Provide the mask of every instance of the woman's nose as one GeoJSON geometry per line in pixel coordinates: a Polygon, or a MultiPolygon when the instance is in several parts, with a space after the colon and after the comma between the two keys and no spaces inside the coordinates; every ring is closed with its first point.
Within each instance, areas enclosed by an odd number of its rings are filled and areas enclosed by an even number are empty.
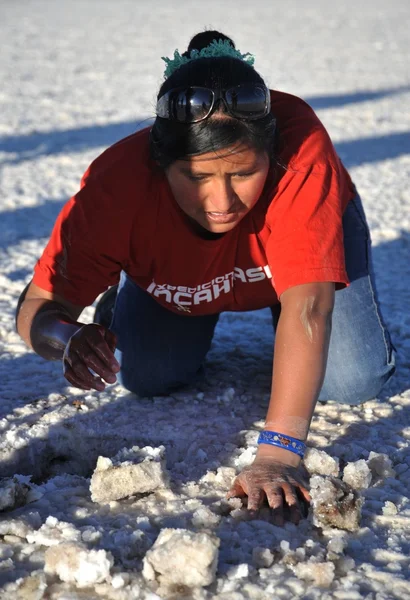
{"type": "Polygon", "coordinates": [[[222,180],[214,184],[209,200],[211,204],[215,211],[220,212],[228,212],[232,207],[235,203],[236,199],[235,193],[230,182],[231,181],[222,180]]]}

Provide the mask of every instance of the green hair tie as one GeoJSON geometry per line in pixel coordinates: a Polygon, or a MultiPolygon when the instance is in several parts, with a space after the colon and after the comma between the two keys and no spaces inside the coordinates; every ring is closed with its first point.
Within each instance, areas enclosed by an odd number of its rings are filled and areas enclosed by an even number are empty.
{"type": "Polygon", "coordinates": [[[201,58],[218,57],[230,57],[242,60],[252,67],[253,67],[255,60],[254,56],[249,53],[243,54],[241,53],[232,46],[228,40],[214,40],[206,47],[199,51],[194,49],[190,53],[189,57],[181,56],[178,50],[175,50],[173,59],[162,57],[162,60],[167,64],[164,74],[164,80],[169,77],[178,69],[183,65],[187,63],[201,58]]]}

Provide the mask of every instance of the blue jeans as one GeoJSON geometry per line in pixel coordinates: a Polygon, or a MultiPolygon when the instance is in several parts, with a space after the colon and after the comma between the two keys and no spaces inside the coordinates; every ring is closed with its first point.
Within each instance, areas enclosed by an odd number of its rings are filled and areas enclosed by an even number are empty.
{"type": "MultiPolygon", "coordinates": [[[[319,400],[330,400],[350,404],[358,404],[377,396],[385,383],[390,379],[395,369],[394,351],[389,334],[382,318],[376,292],[371,256],[371,246],[370,235],[360,198],[357,194],[345,211],[343,221],[346,267],[351,284],[348,288],[336,292],[329,352],[326,373],[319,400]]],[[[193,382],[197,377],[210,346],[219,315],[188,317],[173,313],[160,305],[146,292],[140,288],[122,272],[111,327],[118,337],[116,356],[121,365],[119,380],[125,388],[141,396],[152,396],[166,394],[182,386],[193,382]]],[[[275,331],[280,314],[280,304],[271,307],[275,331]]]]}

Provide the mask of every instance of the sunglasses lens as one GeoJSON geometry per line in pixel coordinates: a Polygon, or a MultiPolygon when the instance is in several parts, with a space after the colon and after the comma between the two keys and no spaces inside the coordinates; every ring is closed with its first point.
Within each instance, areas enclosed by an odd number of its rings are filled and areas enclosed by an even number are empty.
{"type": "Polygon", "coordinates": [[[262,118],[270,112],[270,97],[268,89],[261,85],[256,84],[242,84],[227,90],[217,97],[212,89],[200,87],[190,87],[171,90],[165,94],[158,100],[156,113],[160,117],[174,120],[184,123],[194,123],[205,119],[211,113],[215,99],[223,98],[229,113],[237,118],[250,120],[262,118]]]}
{"type": "Polygon", "coordinates": [[[238,118],[249,119],[258,119],[268,114],[270,107],[270,99],[266,88],[255,85],[241,85],[227,90],[225,94],[226,100],[231,113],[238,118]]]}
{"type": "Polygon", "coordinates": [[[212,91],[204,88],[190,87],[176,92],[172,95],[172,114],[177,121],[187,123],[193,123],[205,118],[210,112],[213,102],[213,97],[214,95],[212,91]]]}

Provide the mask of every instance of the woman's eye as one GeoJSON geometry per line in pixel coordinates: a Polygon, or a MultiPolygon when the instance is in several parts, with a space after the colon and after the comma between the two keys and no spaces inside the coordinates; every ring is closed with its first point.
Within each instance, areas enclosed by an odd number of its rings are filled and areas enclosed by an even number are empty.
{"type": "Polygon", "coordinates": [[[241,178],[247,178],[255,174],[255,171],[251,171],[253,172],[242,173],[238,173],[237,176],[241,178]]]}
{"type": "Polygon", "coordinates": [[[188,178],[192,181],[201,181],[205,179],[205,177],[203,176],[197,175],[199,176],[193,175],[188,175],[188,178]]]}

